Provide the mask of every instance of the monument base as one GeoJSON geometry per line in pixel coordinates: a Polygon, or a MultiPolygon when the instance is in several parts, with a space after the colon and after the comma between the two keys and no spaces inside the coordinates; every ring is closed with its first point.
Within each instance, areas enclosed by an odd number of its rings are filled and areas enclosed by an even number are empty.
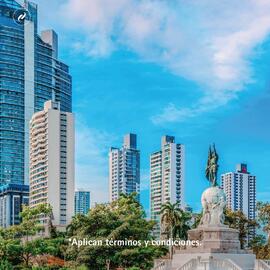
{"type": "Polygon", "coordinates": [[[240,250],[239,231],[231,228],[225,225],[209,225],[205,226],[199,226],[198,228],[188,231],[188,240],[200,241],[198,246],[188,246],[183,250],[175,250],[175,252],[170,269],[179,269],[183,266],[188,269],[197,270],[205,269],[212,270],[223,270],[234,269],[249,270],[254,269],[256,257],[253,254],[246,250],[240,250]]]}
{"type": "Polygon", "coordinates": [[[196,252],[196,253],[200,252],[205,253],[205,252],[222,253],[244,253],[240,248],[239,231],[228,227],[224,225],[222,226],[199,226],[198,228],[188,231],[188,240],[199,240],[201,245],[194,247],[188,246],[186,251],[189,252],[196,252]]]}
{"type": "Polygon", "coordinates": [[[184,253],[180,252],[180,253],[176,252],[173,257],[171,265],[168,269],[178,269],[185,265],[190,264],[188,269],[197,270],[203,269],[216,270],[240,269],[243,270],[251,270],[255,269],[255,263],[256,259],[255,255],[246,253],[247,254],[225,253],[210,253],[206,252],[202,253],[184,253]]]}

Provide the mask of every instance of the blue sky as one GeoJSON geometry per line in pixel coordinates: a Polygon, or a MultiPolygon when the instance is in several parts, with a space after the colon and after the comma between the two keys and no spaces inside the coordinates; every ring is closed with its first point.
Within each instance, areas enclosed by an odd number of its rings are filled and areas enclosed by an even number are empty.
{"type": "Polygon", "coordinates": [[[73,109],[76,114],[76,179],[77,187],[90,188],[94,202],[103,202],[108,200],[108,150],[110,146],[121,146],[124,133],[133,132],[138,134],[138,142],[141,153],[141,170],[142,202],[147,211],[149,203],[149,154],[159,149],[161,136],[166,134],[175,135],[177,142],[186,144],[186,202],[196,209],[200,209],[200,194],[208,184],[204,176],[204,172],[209,144],[215,142],[220,156],[220,173],[234,171],[237,163],[244,162],[248,164],[249,171],[257,176],[258,200],[270,200],[270,177],[268,171],[270,164],[270,88],[269,84],[270,66],[270,4],[268,0],[247,0],[237,3],[226,1],[203,0],[199,2],[194,0],[150,1],[125,0],[57,1],[38,1],[40,13],[40,29],[53,28],[59,33],[60,53],[61,59],[70,65],[73,81],[73,109]]]}

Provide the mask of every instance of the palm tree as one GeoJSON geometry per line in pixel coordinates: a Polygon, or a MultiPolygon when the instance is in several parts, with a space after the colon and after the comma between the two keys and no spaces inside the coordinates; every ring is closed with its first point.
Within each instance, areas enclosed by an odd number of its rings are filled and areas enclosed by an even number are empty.
{"type": "Polygon", "coordinates": [[[198,213],[193,214],[193,220],[194,220],[192,225],[191,228],[194,229],[195,229],[200,225],[203,214],[202,212],[198,213]]]}
{"type": "MultiPolygon", "coordinates": [[[[161,224],[164,225],[165,225],[167,233],[167,238],[169,239],[173,239],[176,225],[180,223],[180,217],[181,213],[179,207],[178,208],[178,203],[172,204],[170,202],[166,202],[168,203],[163,204],[161,208],[160,215],[161,213],[161,224]]],[[[170,253],[170,258],[172,259],[173,252],[173,248],[171,244],[169,249],[170,253]]]]}
{"type": "Polygon", "coordinates": [[[178,237],[183,240],[187,240],[188,236],[188,230],[192,229],[191,228],[190,223],[190,221],[192,217],[190,213],[188,212],[186,212],[181,209],[179,209],[180,215],[179,219],[177,221],[174,228],[173,229],[173,239],[177,238],[178,237]]]}

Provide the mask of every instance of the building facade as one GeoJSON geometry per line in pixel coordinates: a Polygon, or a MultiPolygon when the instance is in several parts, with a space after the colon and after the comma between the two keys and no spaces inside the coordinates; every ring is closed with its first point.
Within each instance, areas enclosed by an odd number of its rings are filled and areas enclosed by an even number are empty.
{"type": "Polygon", "coordinates": [[[43,203],[49,203],[53,209],[53,224],[60,227],[69,224],[74,213],[74,193],[75,191],[74,184],[74,119],[73,114],[61,111],[59,102],[47,101],[44,105],[44,110],[34,114],[30,122],[30,207],[34,207],[43,203]]]}
{"type": "Polygon", "coordinates": [[[72,108],[71,100],[72,96],[71,76],[69,74],[69,67],[58,60],[58,45],[56,33],[52,30],[45,31],[38,35],[37,32],[37,7],[33,2],[25,1],[23,6],[13,0],[0,0],[0,38],[1,42],[0,49],[0,156],[0,185],[9,184],[25,184],[29,182],[29,122],[34,112],[42,110],[44,102],[52,99],[61,103],[61,110],[71,112],[72,108]],[[28,10],[29,16],[21,23],[15,22],[16,11],[21,9],[28,10]]]}
{"type": "MultiPolygon", "coordinates": [[[[157,151],[159,152],[152,153],[150,157],[150,201],[151,219],[154,220],[159,223],[160,221],[160,213],[161,207],[163,203],[162,196],[163,191],[162,184],[162,151],[157,151]]],[[[155,227],[155,234],[158,235],[159,233],[159,227],[158,225],[156,229],[155,227]]]]}
{"type": "MultiPolygon", "coordinates": [[[[221,175],[222,184],[221,185],[226,195],[227,207],[233,211],[242,211],[249,219],[254,220],[256,216],[256,176],[251,175],[248,171],[246,164],[238,164],[235,172],[229,172],[221,175]]],[[[253,237],[255,232],[253,227],[250,231],[250,237],[253,237]]]]}
{"type": "Polygon", "coordinates": [[[29,186],[27,185],[11,184],[5,184],[7,185],[2,185],[0,188],[0,227],[2,227],[6,228],[10,226],[17,225],[21,222],[20,215],[19,215],[22,210],[22,206],[24,205],[28,205],[29,203],[29,186]]]}
{"type": "Polygon", "coordinates": [[[153,153],[150,157],[150,201],[151,219],[156,221],[158,225],[155,230],[155,236],[159,237],[160,231],[160,212],[162,204],[169,202],[173,204],[176,203],[182,208],[185,206],[184,201],[184,194],[185,172],[185,148],[183,144],[175,143],[175,137],[171,136],[163,136],[161,143],[161,150],[153,153]]]}
{"type": "Polygon", "coordinates": [[[124,138],[124,145],[120,148],[111,148],[109,154],[109,190],[110,202],[118,199],[120,194],[129,194],[135,192],[138,194],[138,199],[139,201],[140,185],[140,152],[137,148],[137,136],[134,134],[127,134],[124,138]]]}
{"type": "Polygon", "coordinates": [[[75,193],[75,214],[82,214],[86,215],[89,211],[91,203],[90,200],[90,191],[81,190],[77,190],[75,193]]]}

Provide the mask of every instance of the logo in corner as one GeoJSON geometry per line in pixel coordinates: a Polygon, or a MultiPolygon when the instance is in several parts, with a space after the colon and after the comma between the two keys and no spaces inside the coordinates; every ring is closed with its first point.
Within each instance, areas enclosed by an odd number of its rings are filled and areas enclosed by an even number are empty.
{"type": "Polygon", "coordinates": [[[19,9],[14,12],[13,17],[14,22],[20,25],[23,25],[31,20],[31,16],[29,11],[26,9],[19,9]]]}

